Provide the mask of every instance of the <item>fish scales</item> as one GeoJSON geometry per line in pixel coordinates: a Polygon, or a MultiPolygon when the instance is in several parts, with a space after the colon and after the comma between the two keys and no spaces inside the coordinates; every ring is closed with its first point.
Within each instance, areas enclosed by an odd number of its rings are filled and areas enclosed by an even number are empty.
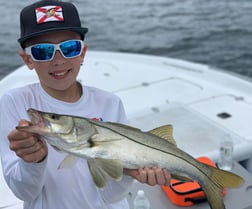
{"type": "MultiPolygon", "coordinates": [[[[144,132],[136,128],[116,123],[95,121],[87,118],[43,112],[35,109],[29,109],[28,112],[33,125],[16,127],[21,131],[26,131],[38,134],[51,145],[59,150],[64,151],[71,157],[76,156],[87,160],[91,174],[96,185],[102,188],[112,179],[116,180],[120,180],[123,174],[123,168],[139,169],[138,168],[155,166],[168,169],[173,177],[178,179],[197,180],[205,193],[211,209],[226,209],[222,197],[222,192],[224,188],[236,188],[242,185],[244,181],[241,177],[233,173],[215,168],[201,163],[185,152],[177,147],[172,135],[172,125],[166,125],[159,127],[147,132],[144,132]]],[[[61,163],[60,167],[64,167],[66,159],[61,163]]]]}

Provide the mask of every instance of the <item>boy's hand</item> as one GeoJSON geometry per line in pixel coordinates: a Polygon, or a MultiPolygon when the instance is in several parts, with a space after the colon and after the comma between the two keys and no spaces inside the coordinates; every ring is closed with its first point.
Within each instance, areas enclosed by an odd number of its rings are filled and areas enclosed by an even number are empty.
{"type": "MultiPolygon", "coordinates": [[[[31,133],[19,131],[15,129],[9,133],[8,137],[10,144],[10,149],[14,151],[16,154],[18,156],[27,162],[36,163],[43,161],[46,157],[48,153],[48,149],[46,143],[40,139],[37,135],[31,133]]],[[[29,124],[29,122],[24,120],[20,120],[18,126],[30,125],[29,124]]]]}
{"type": "Polygon", "coordinates": [[[158,167],[154,167],[152,168],[148,168],[132,169],[128,169],[124,168],[124,174],[128,175],[134,178],[139,181],[139,182],[148,184],[152,186],[157,185],[163,185],[168,186],[170,183],[171,176],[169,172],[165,169],[157,168],[158,167]]]}

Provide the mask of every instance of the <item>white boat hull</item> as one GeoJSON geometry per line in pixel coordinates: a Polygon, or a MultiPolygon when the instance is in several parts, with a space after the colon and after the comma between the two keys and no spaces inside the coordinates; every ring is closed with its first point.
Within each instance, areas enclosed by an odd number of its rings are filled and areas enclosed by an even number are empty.
{"type": "MultiPolygon", "coordinates": [[[[232,139],[234,143],[234,160],[246,162],[248,171],[252,173],[252,165],[251,160],[252,154],[252,95],[251,93],[252,85],[251,81],[243,79],[220,70],[213,69],[209,66],[170,58],[142,55],[122,53],[102,52],[88,52],[83,66],[80,72],[79,78],[82,83],[104,89],[113,92],[121,97],[125,106],[128,117],[131,124],[140,128],[146,130],[168,123],[173,125],[174,129],[174,136],[179,147],[195,157],[206,156],[217,162],[219,151],[219,145],[221,138],[228,134],[232,139]]],[[[22,66],[1,80],[0,87],[0,97],[4,91],[30,83],[38,81],[35,72],[28,70],[26,66],[22,66]]],[[[0,208],[12,208],[7,205],[18,204],[22,203],[11,194],[0,172],[0,189],[1,193],[0,208]]]]}

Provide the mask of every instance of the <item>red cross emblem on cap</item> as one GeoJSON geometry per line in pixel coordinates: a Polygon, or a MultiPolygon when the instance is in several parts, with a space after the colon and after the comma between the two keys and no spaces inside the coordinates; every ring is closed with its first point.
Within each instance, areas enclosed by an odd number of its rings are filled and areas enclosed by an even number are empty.
{"type": "Polygon", "coordinates": [[[44,7],[36,8],[36,19],[38,24],[39,24],[52,21],[63,21],[64,19],[62,11],[62,7],[60,6],[46,6],[44,7]]]}

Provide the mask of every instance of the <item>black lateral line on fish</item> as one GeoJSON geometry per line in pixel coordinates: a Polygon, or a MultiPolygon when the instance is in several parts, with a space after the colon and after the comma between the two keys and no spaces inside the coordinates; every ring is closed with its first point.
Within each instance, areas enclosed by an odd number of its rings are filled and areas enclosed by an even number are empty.
{"type": "MultiPolygon", "coordinates": [[[[192,164],[190,161],[185,158],[180,157],[182,156],[174,155],[173,153],[167,152],[163,150],[157,149],[159,148],[152,147],[149,145],[142,143],[131,138],[123,134],[116,130],[106,126],[104,126],[101,124],[99,123],[105,123],[103,122],[99,122],[90,120],[89,122],[91,122],[91,123],[100,127],[105,128],[114,132],[135,142],[136,143],[137,143],[150,148],[153,149],[157,150],[161,152],[175,156],[180,159],[184,160],[185,161],[191,165],[196,168],[202,173],[212,182],[219,188],[223,188],[220,185],[211,180],[211,178],[207,175],[208,174],[201,169],[201,168],[196,165],[192,164]]],[[[159,138],[161,137],[157,136],[155,137],[159,137],[159,138]]],[[[178,149],[180,148],[175,147],[178,149]]],[[[186,154],[188,155],[187,152],[186,154]]],[[[191,155],[190,157],[192,157],[191,155]]]]}

